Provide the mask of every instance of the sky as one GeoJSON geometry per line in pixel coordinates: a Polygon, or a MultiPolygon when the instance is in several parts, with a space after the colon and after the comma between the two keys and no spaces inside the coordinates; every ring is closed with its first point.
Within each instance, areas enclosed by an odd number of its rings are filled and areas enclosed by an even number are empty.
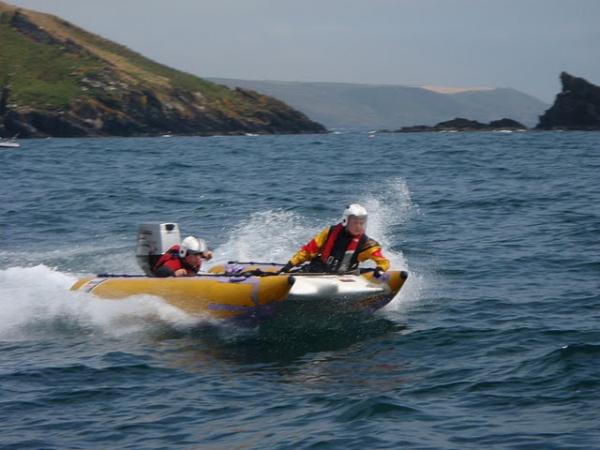
{"type": "Polygon", "coordinates": [[[246,0],[6,0],[15,5],[55,14],[73,23],[124,45],[162,63],[200,76],[265,80],[346,82],[376,84],[427,85],[465,87],[512,87],[550,103],[560,90],[559,73],[565,71],[600,85],[600,0],[246,0]]]}

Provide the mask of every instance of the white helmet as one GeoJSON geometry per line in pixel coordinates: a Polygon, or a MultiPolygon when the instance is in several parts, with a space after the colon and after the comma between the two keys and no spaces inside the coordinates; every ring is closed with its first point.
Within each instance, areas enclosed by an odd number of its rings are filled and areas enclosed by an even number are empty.
{"type": "Polygon", "coordinates": [[[357,203],[347,206],[343,213],[342,220],[341,222],[343,226],[347,226],[349,217],[352,216],[362,218],[366,221],[368,216],[367,211],[364,207],[357,203]]]}
{"type": "Polygon", "coordinates": [[[205,252],[207,249],[207,245],[205,241],[197,238],[193,236],[188,236],[181,242],[179,252],[180,257],[185,258],[189,254],[197,254],[205,252]]]}

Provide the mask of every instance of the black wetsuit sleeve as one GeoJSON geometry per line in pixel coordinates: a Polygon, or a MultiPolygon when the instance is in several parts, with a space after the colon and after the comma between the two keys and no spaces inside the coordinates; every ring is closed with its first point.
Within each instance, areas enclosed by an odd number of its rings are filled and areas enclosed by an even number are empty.
{"type": "Polygon", "coordinates": [[[169,277],[174,276],[174,271],[173,271],[168,267],[163,265],[154,271],[155,276],[158,277],[169,277]]]}

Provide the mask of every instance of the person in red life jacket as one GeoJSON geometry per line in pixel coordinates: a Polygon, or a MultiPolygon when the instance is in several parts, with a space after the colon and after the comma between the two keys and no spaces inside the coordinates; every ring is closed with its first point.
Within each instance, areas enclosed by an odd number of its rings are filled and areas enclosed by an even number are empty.
{"type": "Polygon", "coordinates": [[[292,268],[310,260],[310,263],[302,269],[314,273],[342,273],[355,270],[362,261],[373,260],[377,266],[375,270],[375,276],[378,277],[390,268],[390,262],[383,254],[379,243],[368,237],[365,233],[367,222],[367,210],[359,204],[352,204],[345,209],[341,222],[336,225],[324,229],[298,251],[279,272],[289,272],[292,268]]]}
{"type": "Polygon", "coordinates": [[[182,241],[180,245],[174,245],[159,259],[153,269],[154,275],[158,277],[170,277],[195,276],[199,270],[203,260],[210,260],[213,252],[209,250],[205,241],[192,236],[188,236],[182,241]]]}

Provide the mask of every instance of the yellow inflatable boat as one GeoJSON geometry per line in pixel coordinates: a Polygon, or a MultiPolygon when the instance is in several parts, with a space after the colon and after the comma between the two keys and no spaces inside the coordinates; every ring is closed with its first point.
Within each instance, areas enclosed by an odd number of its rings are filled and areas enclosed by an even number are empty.
{"type": "Polygon", "coordinates": [[[285,310],[288,306],[300,307],[306,311],[355,312],[359,311],[372,312],[388,304],[399,291],[408,277],[405,271],[390,271],[375,279],[372,272],[360,274],[315,274],[309,273],[275,274],[280,266],[275,264],[230,263],[214,267],[207,273],[193,277],[171,278],[155,278],[144,276],[124,276],[102,275],[80,279],[70,289],[90,293],[99,297],[109,299],[124,299],[132,296],[149,295],[160,297],[170,304],[192,314],[201,314],[220,319],[263,319],[285,310]]]}
{"type": "Polygon", "coordinates": [[[136,253],[139,265],[147,276],[117,275],[102,275],[80,279],[70,289],[89,293],[105,299],[122,299],[134,296],[147,295],[160,297],[170,304],[192,314],[200,314],[219,319],[248,319],[256,321],[290,309],[304,313],[327,311],[331,313],[363,311],[372,312],[388,304],[399,291],[408,277],[405,271],[389,271],[376,279],[371,272],[344,274],[317,274],[298,271],[291,274],[277,274],[282,265],[271,263],[246,263],[234,262],[215,266],[205,273],[193,277],[173,278],[154,278],[151,269],[159,258],[173,245],[181,242],[178,224],[149,222],[139,225],[136,253]]]}

